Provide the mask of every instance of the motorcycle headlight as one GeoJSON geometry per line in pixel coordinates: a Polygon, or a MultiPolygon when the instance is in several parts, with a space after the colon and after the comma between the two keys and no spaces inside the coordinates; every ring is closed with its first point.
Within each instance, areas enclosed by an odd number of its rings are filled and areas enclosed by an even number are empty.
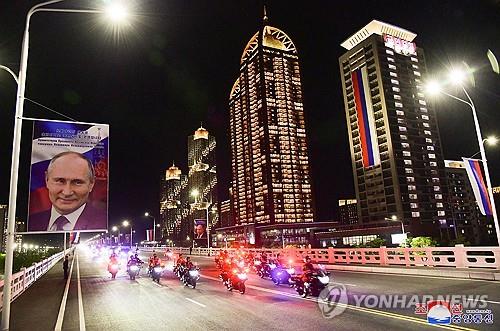
{"type": "Polygon", "coordinates": [[[274,264],[269,264],[270,269],[275,269],[276,267],[276,265],[274,264]]]}
{"type": "Polygon", "coordinates": [[[156,273],[160,273],[162,270],[162,268],[160,267],[155,267],[154,270],[156,273]]]}
{"type": "Polygon", "coordinates": [[[138,266],[134,265],[133,264],[130,268],[131,271],[135,271],[139,270],[138,266]]]}
{"type": "Polygon", "coordinates": [[[288,270],[287,268],[287,272],[292,275],[293,274],[295,273],[295,269],[293,268],[289,268],[288,270]]]}
{"type": "Polygon", "coordinates": [[[254,265],[261,265],[261,261],[256,261],[255,260],[254,265]]]}
{"type": "Polygon", "coordinates": [[[240,280],[244,280],[247,279],[247,275],[243,273],[239,274],[238,273],[238,277],[240,280]]]}
{"type": "Polygon", "coordinates": [[[319,279],[319,281],[323,284],[328,284],[329,282],[329,276],[321,276],[317,278],[319,279]]]}
{"type": "Polygon", "coordinates": [[[194,277],[198,276],[199,273],[198,270],[190,270],[189,272],[190,276],[194,277]]]}

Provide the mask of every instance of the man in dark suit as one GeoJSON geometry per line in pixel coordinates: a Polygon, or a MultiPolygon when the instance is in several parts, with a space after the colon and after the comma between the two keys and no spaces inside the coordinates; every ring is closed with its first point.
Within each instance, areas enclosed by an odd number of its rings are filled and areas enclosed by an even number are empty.
{"type": "Polygon", "coordinates": [[[89,194],[91,193],[95,183],[95,177],[93,165],[90,160],[80,153],[74,152],[64,152],[52,157],[44,177],[49,194],[49,198],[52,204],[52,208],[38,214],[30,215],[28,225],[28,231],[64,231],[102,229],[106,228],[106,210],[103,208],[94,208],[88,200],[89,194]]]}

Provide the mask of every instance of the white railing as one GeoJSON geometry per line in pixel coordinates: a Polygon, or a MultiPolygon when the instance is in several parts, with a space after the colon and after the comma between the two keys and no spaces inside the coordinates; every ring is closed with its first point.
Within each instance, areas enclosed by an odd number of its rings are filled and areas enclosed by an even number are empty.
{"type": "MultiPolygon", "coordinates": [[[[42,276],[49,270],[64,256],[64,252],[59,252],[27,268],[23,268],[18,272],[12,275],[11,285],[12,301],[13,301],[38,279],[42,276]]],[[[3,299],[3,294],[4,280],[0,280],[0,308],[2,307],[3,299]]]]}
{"type": "MultiPolygon", "coordinates": [[[[454,247],[401,248],[351,248],[339,249],[335,248],[313,249],[298,249],[294,248],[280,249],[243,249],[256,253],[265,251],[269,257],[274,257],[278,254],[285,258],[302,259],[307,255],[318,263],[326,264],[386,266],[396,265],[408,267],[416,266],[433,267],[468,268],[487,269],[500,269],[500,247],[465,247],[458,245],[454,247]]],[[[168,247],[176,253],[206,256],[213,255],[219,251],[224,250],[219,248],[190,248],[168,247]]],[[[148,252],[166,250],[166,246],[142,247],[141,250],[148,252]]],[[[230,252],[237,249],[226,249],[230,252]]]]}

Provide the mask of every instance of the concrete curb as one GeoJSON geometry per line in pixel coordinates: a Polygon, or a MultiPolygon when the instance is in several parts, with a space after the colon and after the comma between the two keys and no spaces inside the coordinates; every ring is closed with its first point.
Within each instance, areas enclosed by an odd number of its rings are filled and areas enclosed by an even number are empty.
{"type": "Polygon", "coordinates": [[[374,273],[397,274],[443,277],[462,279],[491,280],[489,281],[500,281],[500,270],[495,270],[487,271],[483,270],[479,271],[473,270],[464,270],[442,269],[418,269],[409,267],[405,268],[379,267],[344,265],[324,265],[329,270],[350,271],[374,273]]]}

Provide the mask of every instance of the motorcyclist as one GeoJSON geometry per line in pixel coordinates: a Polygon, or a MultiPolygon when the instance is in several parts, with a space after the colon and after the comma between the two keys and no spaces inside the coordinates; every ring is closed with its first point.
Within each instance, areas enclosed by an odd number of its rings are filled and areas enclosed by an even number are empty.
{"type": "Polygon", "coordinates": [[[304,259],[304,263],[302,266],[303,275],[302,273],[302,279],[304,283],[309,282],[312,274],[315,270],[314,266],[310,257],[308,256],[307,255],[304,259]]]}
{"type": "Polygon", "coordinates": [[[112,266],[114,265],[118,265],[119,263],[118,257],[117,254],[113,252],[110,257],[109,260],[108,267],[108,271],[112,274],[112,278],[114,279],[116,274],[116,270],[114,273],[112,270],[112,266]]]}
{"type": "Polygon", "coordinates": [[[260,258],[260,259],[263,264],[268,262],[268,258],[266,253],[264,252],[262,252],[260,258]]]}

